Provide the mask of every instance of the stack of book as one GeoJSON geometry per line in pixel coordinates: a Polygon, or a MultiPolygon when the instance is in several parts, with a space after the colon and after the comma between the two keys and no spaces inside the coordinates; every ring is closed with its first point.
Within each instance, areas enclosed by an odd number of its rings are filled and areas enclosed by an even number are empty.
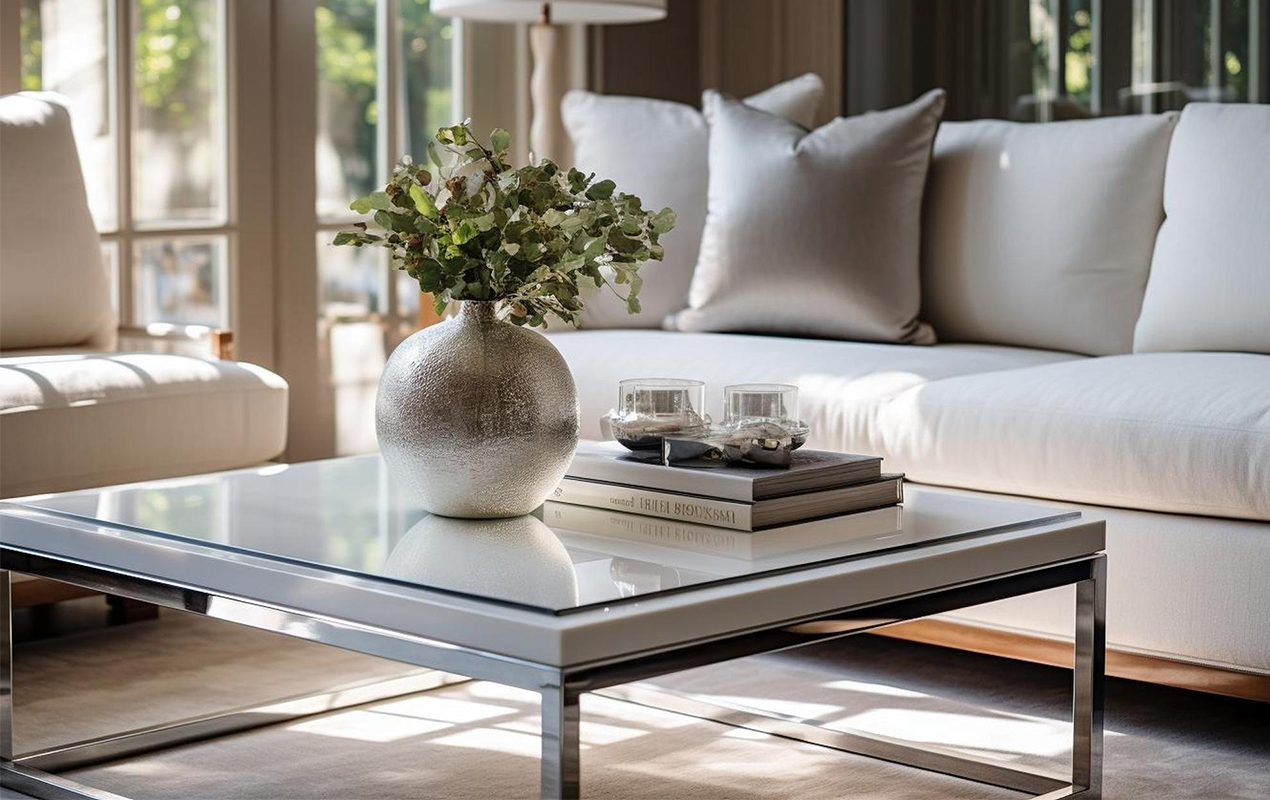
{"type": "Polygon", "coordinates": [[[669,467],[632,457],[617,443],[582,443],[564,480],[551,499],[557,502],[744,531],[753,531],[847,513],[895,505],[902,501],[903,475],[881,473],[881,457],[801,450],[796,452],[789,468],[767,468],[734,465],[716,468],[669,467]]]}

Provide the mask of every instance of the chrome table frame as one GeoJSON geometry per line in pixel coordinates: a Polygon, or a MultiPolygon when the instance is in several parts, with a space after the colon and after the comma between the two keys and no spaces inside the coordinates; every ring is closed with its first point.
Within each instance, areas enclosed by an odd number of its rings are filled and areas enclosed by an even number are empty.
{"type": "Polygon", "coordinates": [[[380,628],[259,603],[198,588],[178,586],[0,546],[0,777],[4,786],[41,798],[113,798],[117,795],[86,787],[54,773],[468,679],[486,680],[534,691],[541,695],[542,721],[541,795],[545,798],[580,798],[579,696],[588,691],[639,703],[1036,795],[1048,800],[1101,797],[1104,681],[1105,555],[1098,554],[820,614],[628,656],[563,668],[527,661],[380,628]],[[695,667],[830,640],[913,619],[1067,585],[1076,585],[1072,721],[1073,747],[1070,776],[1039,773],[937,747],[920,747],[884,737],[834,730],[706,703],[694,698],[628,684],[695,667]],[[32,753],[13,753],[13,692],[10,569],[184,611],[390,659],[428,669],[399,678],[86,741],[32,753]]]}

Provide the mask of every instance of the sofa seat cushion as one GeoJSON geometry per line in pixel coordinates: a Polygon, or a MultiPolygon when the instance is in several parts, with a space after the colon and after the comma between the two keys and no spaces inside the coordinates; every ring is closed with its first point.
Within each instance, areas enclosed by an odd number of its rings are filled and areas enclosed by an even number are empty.
{"type": "Polygon", "coordinates": [[[569,362],[577,384],[581,411],[581,436],[600,439],[599,418],[616,405],[619,379],[635,377],[676,377],[701,379],[707,383],[707,412],[716,419],[721,416],[723,386],[734,383],[763,382],[789,383],[800,386],[801,417],[812,426],[810,447],[857,452],[876,452],[876,413],[887,399],[915,386],[946,377],[1057,362],[1081,357],[1063,353],[987,345],[959,345],[913,346],[726,334],[621,330],[554,332],[548,336],[569,362]]]}
{"type": "Polygon", "coordinates": [[[1145,510],[1264,520],[1270,518],[1270,356],[1233,353],[1163,353],[1115,356],[1030,367],[1013,371],[952,377],[911,388],[888,402],[879,415],[880,452],[887,458],[887,468],[904,471],[913,480],[940,485],[1145,510]]]}
{"type": "Polygon", "coordinates": [[[280,377],[255,365],[164,354],[78,354],[0,358],[0,496],[10,497],[250,466],[276,457],[286,445],[287,385],[280,377]]]}

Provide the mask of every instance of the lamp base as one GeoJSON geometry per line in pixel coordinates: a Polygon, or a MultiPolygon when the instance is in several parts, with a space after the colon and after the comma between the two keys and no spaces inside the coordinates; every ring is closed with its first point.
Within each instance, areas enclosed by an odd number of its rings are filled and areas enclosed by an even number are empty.
{"type": "Polygon", "coordinates": [[[533,114],[530,132],[531,148],[535,159],[549,158],[560,163],[568,161],[570,142],[563,124],[560,108],[562,99],[568,88],[568,66],[564,51],[565,28],[556,25],[539,23],[531,26],[529,33],[534,65],[530,85],[533,114]]]}

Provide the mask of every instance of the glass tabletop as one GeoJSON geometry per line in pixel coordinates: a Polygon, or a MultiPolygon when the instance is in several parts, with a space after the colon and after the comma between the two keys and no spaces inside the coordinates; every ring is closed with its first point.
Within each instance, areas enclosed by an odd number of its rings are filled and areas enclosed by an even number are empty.
{"type": "Polygon", "coordinates": [[[429,515],[394,486],[380,457],[369,455],[245,470],[21,499],[15,504],[100,523],[104,529],[126,529],[394,583],[411,585],[559,614],[662,594],[785,572],[887,552],[1043,525],[1079,516],[1077,512],[935,492],[909,492],[903,505],[748,533],[549,502],[529,516],[500,520],[459,520],[429,515]]]}

